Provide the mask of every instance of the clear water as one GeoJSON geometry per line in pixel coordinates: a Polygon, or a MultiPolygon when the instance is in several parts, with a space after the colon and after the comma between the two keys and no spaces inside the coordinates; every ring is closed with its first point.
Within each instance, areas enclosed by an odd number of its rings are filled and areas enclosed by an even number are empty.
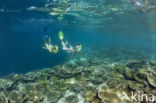
{"type": "MultiPolygon", "coordinates": [[[[58,54],[52,55],[47,51],[42,49],[43,44],[44,46],[43,40],[45,33],[43,30],[47,26],[48,30],[45,35],[49,35],[52,39],[52,42],[60,47],[62,46],[58,37],[58,31],[63,31],[67,40],[73,45],[79,43],[83,45],[83,52],[87,52],[88,49],[94,47],[99,47],[103,48],[105,44],[109,44],[117,46],[122,46],[126,48],[130,48],[135,49],[142,51],[147,51],[151,55],[155,55],[156,45],[155,47],[156,41],[156,18],[155,20],[156,15],[155,2],[151,0],[147,5],[141,0],[116,0],[114,3],[114,0],[61,0],[57,1],[47,0],[1,0],[0,3],[0,77],[12,73],[25,73],[29,71],[50,67],[51,67],[57,64],[60,64],[66,61],[70,55],[66,53],[60,49],[58,54]],[[62,11],[56,11],[52,8],[61,8],[62,11]],[[59,15],[52,15],[49,14],[54,11],[59,15]],[[61,20],[56,19],[62,15],[63,15],[63,19],[61,20]],[[52,3],[52,5],[49,4],[52,3]]],[[[99,50],[93,49],[97,52],[99,50]]]]}

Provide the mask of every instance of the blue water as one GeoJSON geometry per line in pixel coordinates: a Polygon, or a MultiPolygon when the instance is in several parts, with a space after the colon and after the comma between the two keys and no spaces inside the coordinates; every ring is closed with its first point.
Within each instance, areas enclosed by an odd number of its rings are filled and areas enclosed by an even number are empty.
{"type": "MultiPolygon", "coordinates": [[[[42,7],[47,2],[43,0],[28,1],[26,0],[17,0],[15,1],[7,0],[4,1],[0,1],[0,11],[1,9],[0,18],[0,77],[12,73],[25,73],[29,71],[36,70],[49,67],[65,62],[70,54],[68,54],[61,50],[59,50],[59,53],[55,55],[51,55],[48,51],[42,49],[45,32],[43,32],[44,27],[48,28],[46,35],[48,35],[52,38],[52,42],[60,46],[61,48],[61,44],[58,38],[58,31],[62,30],[65,34],[65,38],[73,45],[79,43],[83,45],[83,52],[89,48],[100,45],[107,44],[121,45],[127,47],[132,47],[130,48],[136,47],[141,49],[139,50],[145,50],[145,49],[150,51],[150,53],[154,53],[155,49],[156,38],[155,34],[156,32],[155,28],[151,30],[151,25],[148,24],[155,22],[153,18],[156,16],[149,16],[149,12],[145,13],[138,12],[137,10],[131,11],[127,11],[123,16],[117,16],[111,13],[108,15],[101,18],[106,18],[113,17],[115,20],[105,21],[97,26],[86,21],[82,23],[78,21],[78,20],[71,16],[66,16],[66,19],[62,21],[57,20],[56,16],[51,16],[44,12],[36,11],[28,11],[27,8],[31,6],[35,6],[42,7]],[[71,22],[75,20],[79,22],[73,23],[71,22]],[[86,28],[82,27],[82,26],[86,25],[86,28]],[[113,26],[117,24],[119,26],[113,26]],[[67,23],[70,25],[65,25],[67,23]]],[[[93,20],[95,21],[100,18],[95,17],[93,20]]],[[[113,1],[108,3],[114,3],[113,1]]],[[[85,18],[88,18],[87,14],[85,18]]]]}

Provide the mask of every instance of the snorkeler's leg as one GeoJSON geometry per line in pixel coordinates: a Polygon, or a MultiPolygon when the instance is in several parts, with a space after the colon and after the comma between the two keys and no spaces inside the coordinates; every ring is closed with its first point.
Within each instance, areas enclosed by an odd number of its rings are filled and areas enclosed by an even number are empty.
{"type": "Polygon", "coordinates": [[[65,50],[67,48],[63,40],[61,40],[62,48],[65,50]]]}
{"type": "Polygon", "coordinates": [[[48,49],[48,45],[46,41],[45,40],[44,45],[42,48],[44,49],[48,49]]]}
{"type": "Polygon", "coordinates": [[[53,48],[52,42],[50,36],[48,39],[48,45],[52,47],[53,48]]]}
{"type": "Polygon", "coordinates": [[[48,41],[51,45],[52,42],[50,37],[49,36],[48,41]]]}

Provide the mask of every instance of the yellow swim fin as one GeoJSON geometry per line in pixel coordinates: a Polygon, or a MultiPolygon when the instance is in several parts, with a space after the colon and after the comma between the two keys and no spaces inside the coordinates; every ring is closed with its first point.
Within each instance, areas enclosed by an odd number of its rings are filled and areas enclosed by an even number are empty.
{"type": "Polygon", "coordinates": [[[61,31],[59,31],[59,39],[62,40],[63,40],[64,36],[63,37],[63,32],[61,31]]]}

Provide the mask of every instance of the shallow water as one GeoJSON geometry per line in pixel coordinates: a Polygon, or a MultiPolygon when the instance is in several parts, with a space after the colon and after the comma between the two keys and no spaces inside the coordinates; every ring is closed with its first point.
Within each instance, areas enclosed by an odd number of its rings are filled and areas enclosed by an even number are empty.
{"type": "MultiPolygon", "coordinates": [[[[19,91],[17,88],[22,83],[26,83],[23,85],[26,85],[33,82],[36,83],[38,78],[42,78],[42,74],[38,77],[33,77],[33,81],[28,79],[34,74],[29,74],[33,71],[38,70],[42,70],[45,72],[43,68],[49,68],[48,71],[55,69],[56,64],[61,66],[58,71],[54,70],[55,73],[48,72],[45,77],[49,78],[53,75],[57,77],[57,79],[63,79],[63,83],[68,81],[64,81],[65,75],[60,73],[67,72],[69,67],[69,69],[79,67],[79,66],[86,70],[86,68],[97,68],[97,74],[101,72],[101,68],[105,68],[107,72],[114,72],[116,65],[124,65],[128,64],[132,65],[139,64],[144,65],[149,63],[151,67],[155,62],[156,56],[155,50],[156,38],[156,4],[154,0],[119,0],[115,1],[111,0],[64,0],[37,0],[33,1],[19,0],[14,1],[10,0],[1,0],[0,3],[0,77],[4,77],[7,75],[14,73],[23,74],[28,73],[27,76],[23,75],[23,78],[15,87],[10,89],[15,89],[19,91]],[[82,44],[82,52],[75,55],[67,53],[62,50],[61,43],[59,39],[58,32],[63,31],[64,35],[64,39],[66,40],[73,46],[77,44],[82,44]],[[52,40],[52,44],[59,45],[59,52],[56,54],[52,54],[42,48],[44,44],[43,40],[45,35],[49,35],[52,40]],[[62,68],[67,68],[67,71],[62,70],[62,68]],[[87,64],[80,64],[85,61],[87,64]],[[107,71],[106,67],[111,69],[107,71]]],[[[100,82],[97,81],[92,78],[88,77],[87,83],[89,80],[95,87],[105,82],[99,80],[100,82]]],[[[78,78],[76,75],[74,78],[77,82],[80,82],[78,78]]],[[[96,70],[94,71],[91,70],[89,73],[96,74],[96,70]]],[[[71,92],[63,91],[63,93],[72,94],[71,92]]],[[[82,70],[86,76],[88,72],[82,70]]],[[[61,103],[59,99],[56,103],[61,103]]],[[[122,71],[118,74],[124,74],[122,71]]],[[[92,76],[96,78],[95,74],[90,76],[92,76]]],[[[108,75],[107,79],[112,77],[108,75]]],[[[128,68],[135,69],[132,68],[127,65],[128,68]]],[[[72,76],[78,72],[74,72],[72,76]]],[[[56,83],[58,87],[61,85],[56,83]]],[[[102,77],[103,80],[106,77],[102,77]]],[[[33,102],[39,102],[34,100],[33,102]]],[[[94,103],[100,103],[99,101],[94,103]]],[[[127,77],[124,78],[126,81],[127,77]]],[[[50,81],[48,78],[48,83],[50,81]]],[[[59,92],[62,91],[58,89],[59,92]]]]}
{"type": "Polygon", "coordinates": [[[42,49],[43,42],[42,40],[44,36],[43,29],[44,27],[48,27],[47,35],[49,35],[54,43],[60,45],[58,37],[58,31],[61,30],[65,32],[65,38],[73,44],[73,45],[79,43],[83,44],[84,50],[93,46],[105,44],[117,44],[142,47],[153,50],[155,48],[154,44],[155,44],[155,6],[154,4],[148,4],[147,7],[142,9],[141,5],[146,5],[141,1],[135,1],[142,3],[138,6],[132,1],[125,1],[119,0],[118,2],[110,1],[75,1],[57,1],[59,2],[51,1],[46,1],[41,0],[35,1],[21,1],[19,0],[15,2],[11,1],[1,1],[0,11],[1,35],[1,41],[0,45],[1,51],[0,55],[1,57],[1,62],[0,67],[2,76],[13,72],[18,73],[24,73],[35,69],[39,69],[52,66],[61,63],[66,60],[66,58],[61,51],[58,55],[51,55],[42,49]],[[56,18],[63,14],[64,15],[62,21],[56,18]],[[50,15],[51,12],[57,13],[53,15],[50,15]],[[152,5],[153,9],[147,9],[152,5]],[[54,8],[59,10],[51,10],[54,8]]]}

